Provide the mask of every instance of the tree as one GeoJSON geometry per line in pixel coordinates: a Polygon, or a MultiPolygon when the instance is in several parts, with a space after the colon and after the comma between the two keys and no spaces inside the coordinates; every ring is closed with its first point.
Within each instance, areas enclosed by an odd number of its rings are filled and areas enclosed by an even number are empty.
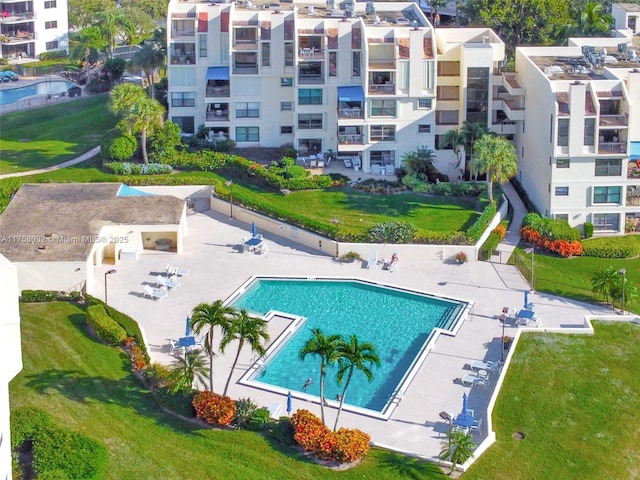
{"type": "Polygon", "coordinates": [[[157,21],[166,19],[168,0],[122,0],[121,4],[123,8],[136,8],[142,11],[152,18],[152,19],[157,21]]]}
{"type": "Polygon", "coordinates": [[[154,75],[157,69],[165,63],[165,52],[161,50],[153,43],[146,43],[141,49],[135,53],[131,61],[131,65],[133,68],[142,70],[145,74],[148,83],[150,87],[149,94],[150,98],[155,98],[155,93],[154,86],[155,80],[154,75]]]}
{"type": "Polygon", "coordinates": [[[464,161],[465,150],[464,150],[467,139],[465,132],[458,128],[454,128],[447,131],[444,136],[443,141],[445,145],[449,146],[456,151],[457,160],[456,169],[460,170],[464,173],[463,163],[464,161]]]}
{"type": "Polygon", "coordinates": [[[493,203],[493,182],[504,183],[517,174],[518,166],[517,155],[515,151],[515,147],[507,140],[501,137],[485,134],[476,142],[475,147],[476,155],[470,163],[470,167],[474,174],[481,173],[487,173],[488,193],[490,203],[493,203]]]}
{"type": "Polygon", "coordinates": [[[237,312],[234,308],[229,306],[225,306],[220,299],[211,304],[203,303],[196,306],[192,311],[190,327],[196,335],[200,335],[205,330],[204,346],[205,350],[209,357],[209,390],[213,393],[213,360],[215,356],[214,343],[214,338],[215,328],[219,327],[223,333],[229,330],[232,316],[237,312]]]}
{"type": "Polygon", "coordinates": [[[270,337],[266,330],[267,326],[267,322],[260,318],[250,316],[246,310],[242,309],[238,314],[234,316],[227,331],[226,331],[220,344],[220,348],[223,353],[226,348],[232,341],[237,340],[238,344],[236,355],[232,365],[231,370],[224,389],[223,396],[227,396],[227,391],[241,351],[245,343],[248,343],[252,351],[262,356],[266,350],[263,341],[268,341],[270,337]]]}
{"type": "Polygon", "coordinates": [[[105,61],[104,68],[108,73],[110,80],[114,82],[120,80],[121,76],[122,76],[126,69],[126,62],[124,59],[117,57],[111,57],[105,61]]]}
{"type": "Polygon", "coordinates": [[[120,27],[125,17],[123,13],[120,9],[113,9],[102,12],[96,12],[96,19],[97,25],[100,29],[104,39],[108,47],[109,56],[112,56],[116,41],[116,37],[120,27]]]}
{"type": "MultiPolygon", "coordinates": [[[[468,148],[470,155],[470,164],[473,160],[474,150],[475,141],[479,138],[483,136],[487,131],[485,127],[481,124],[477,122],[464,121],[463,124],[462,129],[466,138],[466,144],[468,148]]],[[[465,168],[466,171],[466,165],[465,168]]]]}
{"type": "Polygon", "coordinates": [[[136,45],[141,43],[148,38],[152,37],[153,33],[157,26],[151,17],[139,9],[135,8],[123,8],[124,18],[119,33],[121,42],[126,45],[136,45]]]}
{"type": "Polygon", "coordinates": [[[87,79],[89,79],[90,71],[90,62],[97,60],[99,52],[103,50],[108,45],[98,27],[86,27],[70,37],[70,58],[77,61],[84,60],[85,64],[87,79]]]}
{"type": "Polygon", "coordinates": [[[303,360],[310,354],[318,356],[320,360],[320,395],[321,419],[323,424],[326,425],[324,412],[325,398],[324,392],[325,388],[326,369],[337,361],[337,348],[342,338],[338,335],[333,335],[325,336],[320,329],[314,328],[312,331],[312,336],[304,345],[299,354],[300,359],[303,360]]]}
{"type": "Polygon", "coordinates": [[[605,269],[599,271],[591,278],[592,292],[596,294],[601,294],[605,297],[605,302],[609,304],[609,298],[614,298],[614,291],[616,290],[617,284],[620,280],[620,275],[617,269],[612,266],[610,266],[605,269]]]}
{"type": "Polygon", "coordinates": [[[207,370],[205,361],[200,350],[185,351],[184,356],[176,355],[174,360],[171,365],[168,379],[170,387],[169,391],[174,394],[180,392],[188,393],[193,388],[193,384],[196,380],[204,383],[206,379],[206,374],[207,370]]]}
{"type": "Polygon", "coordinates": [[[375,347],[372,343],[359,341],[356,335],[352,335],[349,340],[340,342],[337,348],[338,361],[337,382],[341,386],[346,374],[346,379],[340,400],[339,408],[336,417],[334,428],[336,431],[340,414],[342,410],[347,391],[354,372],[356,369],[363,373],[371,383],[373,379],[373,373],[370,367],[373,365],[380,366],[380,360],[375,347]]]}
{"type": "Polygon", "coordinates": [[[452,474],[457,464],[462,464],[473,456],[473,451],[476,445],[472,442],[472,436],[460,430],[450,430],[447,439],[442,442],[442,449],[440,453],[440,459],[445,460],[450,459],[452,464],[451,469],[452,474]]]}
{"type": "Polygon", "coordinates": [[[430,4],[432,16],[432,22],[437,26],[440,24],[439,19],[438,8],[441,8],[446,6],[447,4],[446,0],[430,0],[430,4]]]}
{"type": "Polygon", "coordinates": [[[613,17],[604,10],[604,5],[599,2],[590,0],[584,6],[578,5],[572,7],[571,12],[575,26],[570,30],[573,35],[578,35],[586,37],[608,35],[614,22],[613,17]]]}
{"type": "Polygon", "coordinates": [[[435,154],[432,150],[425,146],[421,146],[415,151],[405,153],[402,158],[402,164],[408,174],[414,174],[419,178],[423,180],[427,180],[429,171],[434,169],[435,154]]]}
{"type": "Polygon", "coordinates": [[[116,4],[111,0],[69,0],[68,5],[68,14],[70,31],[75,30],[73,31],[81,30],[87,27],[94,25],[96,21],[96,12],[104,12],[116,9],[116,4]]]}

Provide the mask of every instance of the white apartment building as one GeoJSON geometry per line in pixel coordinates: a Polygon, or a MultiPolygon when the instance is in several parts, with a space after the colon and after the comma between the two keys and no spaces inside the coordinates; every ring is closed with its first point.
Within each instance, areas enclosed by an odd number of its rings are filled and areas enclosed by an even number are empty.
{"type": "Polygon", "coordinates": [[[0,480],[12,480],[11,446],[10,437],[9,383],[22,369],[19,307],[18,302],[19,296],[17,270],[4,256],[0,255],[0,299],[0,338],[2,338],[3,345],[0,351],[0,480]]]}
{"type": "Polygon", "coordinates": [[[69,50],[67,0],[2,0],[0,4],[1,15],[0,24],[0,58],[6,58],[11,63],[26,61],[32,61],[39,58],[40,54],[48,51],[69,50]]]}
{"type": "MultiPolygon", "coordinates": [[[[247,0],[231,4],[173,0],[169,5],[168,24],[169,118],[180,126],[184,134],[194,134],[203,124],[214,138],[232,138],[241,147],[279,147],[292,144],[302,156],[332,150],[341,156],[362,158],[362,170],[392,174],[400,165],[403,154],[424,145],[434,149],[439,135],[471,118],[491,127],[494,123],[508,121],[506,115],[493,110],[494,91],[501,79],[493,74],[504,57],[504,45],[490,29],[435,30],[414,2],[363,2],[341,4],[342,9],[326,1],[281,4],[261,4],[247,0]]],[[[455,157],[450,150],[439,152],[440,161],[447,163],[455,157]]],[[[502,99],[495,106],[502,110],[502,99]]]]}
{"type": "Polygon", "coordinates": [[[520,167],[518,177],[532,201],[541,213],[547,216],[567,219],[571,225],[580,227],[586,222],[593,223],[595,232],[601,234],[617,234],[640,230],[640,64],[638,60],[640,41],[638,34],[640,5],[618,4],[613,9],[618,28],[611,37],[570,39],[568,46],[518,48],[516,52],[516,77],[504,85],[508,88],[517,87],[526,98],[523,120],[519,122],[515,141],[520,167]]]}

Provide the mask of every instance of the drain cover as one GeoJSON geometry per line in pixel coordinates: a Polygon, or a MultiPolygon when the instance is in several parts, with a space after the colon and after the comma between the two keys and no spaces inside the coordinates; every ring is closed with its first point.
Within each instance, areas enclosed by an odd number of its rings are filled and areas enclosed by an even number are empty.
{"type": "Polygon", "coordinates": [[[525,438],[525,434],[522,432],[516,432],[511,436],[515,439],[518,440],[522,440],[525,438]]]}

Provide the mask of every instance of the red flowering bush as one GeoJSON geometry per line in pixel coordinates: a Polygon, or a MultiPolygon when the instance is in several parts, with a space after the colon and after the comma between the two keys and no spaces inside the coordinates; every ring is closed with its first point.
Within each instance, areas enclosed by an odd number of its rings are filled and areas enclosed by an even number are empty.
{"type": "Polygon", "coordinates": [[[235,417],[236,411],[236,403],[230,398],[206,390],[196,395],[193,400],[193,405],[196,412],[196,416],[210,424],[219,425],[230,425],[235,417]]]}
{"type": "Polygon", "coordinates": [[[132,363],[135,370],[139,371],[143,369],[147,366],[147,361],[146,356],[142,348],[139,346],[137,344],[134,337],[127,337],[125,340],[125,349],[129,351],[132,363]]]}
{"type": "Polygon", "coordinates": [[[500,240],[503,240],[505,237],[507,233],[507,230],[505,226],[501,224],[500,224],[494,228],[493,233],[497,234],[499,236],[500,240]]]}
{"type": "Polygon", "coordinates": [[[324,426],[319,418],[307,410],[299,410],[289,419],[295,430],[294,438],[305,450],[312,451],[320,458],[336,460],[342,462],[351,462],[364,457],[368,452],[369,448],[370,436],[360,430],[342,428],[335,433],[324,426]]]}
{"type": "Polygon", "coordinates": [[[564,257],[577,256],[581,255],[583,251],[583,245],[578,241],[556,240],[551,240],[543,236],[531,227],[523,227],[521,230],[521,238],[537,247],[550,252],[555,253],[564,257]]]}

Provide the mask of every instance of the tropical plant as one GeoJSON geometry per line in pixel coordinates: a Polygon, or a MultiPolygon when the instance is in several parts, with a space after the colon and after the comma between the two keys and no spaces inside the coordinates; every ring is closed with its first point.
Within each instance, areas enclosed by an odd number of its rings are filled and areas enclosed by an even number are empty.
{"type": "Polygon", "coordinates": [[[97,60],[99,54],[109,43],[104,39],[101,31],[99,27],[92,26],[83,29],[70,36],[70,58],[73,60],[84,60],[85,64],[87,79],[89,78],[90,72],[90,62],[97,60]]]}
{"type": "Polygon", "coordinates": [[[230,398],[206,390],[195,395],[193,402],[193,406],[196,412],[196,416],[210,424],[215,425],[230,425],[236,415],[236,403],[230,398]]]}
{"type": "Polygon", "coordinates": [[[215,328],[219,327],[223,333],[229,330],[232,316],[237,312],[233,307],[225,306],[220,299],[211,304],[203,303],[196,306],[192,311],[190,327],[196,335],[200,335],[203,331],[205,332],[204,343],[204,347],[205,351],[209,357],[209,390],[213,392],[213,360],[216,354],[214,348],[214,338],[215,328]]]}
{"type": "Polygon", "coordinates": [[[458,464],[462,464],[473,456],[473,451],[476,445],[472,442],[472,436],[460,430],[450,430],[448,434],[447,439],[442,442],[442,449],[440,453],[440,459],[445,460],[450,459],[451,463],[451,472],[452,474],[458,464]]]}
{"type": "Polygon", "coordinates": [[[466,263],[468,259],[468,258],[467,254],[463,251],[459,252],[455,255],[455,257],[456,261],[460,264],[466,263]]]}
{"type": "Polygon", "coordinates": [[[180,392],[187,393],[193,388],[193,385],[196,380],[204,383],[206,379],[207,370],[205,361],[200,350],[185,351],[184,356],[176,355],[174,360],[171,364],[169,369],[170,371],[168,376],[169,392],[173,394],[180,392]]]}
{"type": "Polygon", "coordinates": [[[108,47],[109,56],[112,56],[116,41],[116,36],[121,24],[125,17],[121,9],[111,9],[103,12],[96,12],[96,16],[95,19],[105,41],[108,47]]]}
{"type": "Polygon", "coordinates": [[[428,172],[434,168],[435,154],[432,150],[425,146],[421,146],[416,149],[416,151],[406,152],[402,158],[402,164],[408,174],[414,174],[419,178],[426,181],[428,177],[428,172]]]}
{"type": "Polygon", "coordinates": [[[518,166],[517,157],[514,146],[507,140],[501,137],[485,134],[475,144],[475,150],[476,154],[470,163],[470,167],[473,173],[487,173],[488,193],[490,203],[493,203],[493,182],[503,183],[507,181],[517,173],[518,166]]]}
{"type": "Polygon", "coordinates": [[[611,266],[599,271],[591,278],[592,292],[596,294],[600,294],[604,296],[606,303],[609,303],[609,299],[614,291],[618,282],[620,276],[617,269],[612,266],[611,266]]]}
{"type": "Polygon", "coordinates": [[[300,359],[303,360],[310,354],[319,357],[320,361],[320,376],[319,380],[320,392],[320,397],[321,419],[323,425],[326,425],[324,408],[325,402],[325,394],[324,396],[326,373],[326,369],[337,361],[338,357],[338,348],[339,342],[343,339],[338,335],[333,335],[325,336],[323,332],[318,328],[312,328],[312,336],[303,346],[299,354],[300,359]]]}
{"type": "Polygon", "coordinates": [[[121,10],[125,13],[124,20],[120,27],[119,34],[121,42],[126,45],[136,45],[140,44],[147,39],[152,37],[157,25],[149,15],[140,9],[135,7],[128,7],[121,10]]]}
{"type": "Polygon", "coordinates": [[[458,128],[454,128],[447,131],[444,136],[443,143],[448,146],[455,150],[457,158],[456,170],[460,170],[464,173],[463,163],[464,161],[465,152],[464,148],[467,141],[467,137],[464,131],[463,131],[458,128]]]}
{"type": "Polygon", "coordinates": [[[338,421],[340,416],[351,379],[356,369],[364,374],[370,382],[373,380],[373,373],[370,367],[373,365],[380,366],[380,360],[375,347],[372,343],[359,341],[357,335],[352,335],[349,340],[340,342],[337,348],[338,362],[338,369],[336,377],[339,386],[346,377],[334,426],[334,431],[337,430],[338,421]]]}
{"type": "Polygon", "coordinates": [[[487,133],[486,128],[481,124],[477,122],[464,121],[462,127],[466,140],[466,144],[468,148],[470,156],[469,163],[473,162],[474,154],[474,148],[476,140],[480,138],[487,133]]]}
{"type": "Polygon", "coordinates": [[[575,23],[569,34],[582,36],[586,37],[601,36],[609,33],[614,22],[613,16],[606,12],[605,7],[601,2],[589,0],[583,5],[575,5],[571,10],[572,19],[575,23]]]}
{"type": "Polygon", "coordinates": [[[439,20],[438,9],[446,6],[447,4],[446,0],[430,0],[430,4],[432,16],[432,20],[434,24],[439,25],[439,20]]]}
{"type": "Polygon", "coordinates": [[[150,98],[155,98],[155,91],[154,87],[155,81],[154,76],[157,69],[165,64],[165,52],[160,49],[153,43],[145,43],[141,50],[137,51],[131,60],[131,65],[132,67],[143,71],[147,79],[148,84],[150,87],[149,94],[150,98]]]}
{"type": "Polygon", "coordinates": [[[260,318],[250,316],[246,310],[242,309],[238,314],[234,315],[230,323],[229,327],[225,332],[220,344],[221,353],[224,352],[226,348],[232,341],[237,340],[238,344],[236,355],[232,364],[230,373],[225,385],[223,395],[226,396],[229,385],[242,349],[245,343],[248,343],[252,351],[261,356],[267,351],[262,343],[268,341],[270,337],[266,330],[267,322],[260,318]]]}

